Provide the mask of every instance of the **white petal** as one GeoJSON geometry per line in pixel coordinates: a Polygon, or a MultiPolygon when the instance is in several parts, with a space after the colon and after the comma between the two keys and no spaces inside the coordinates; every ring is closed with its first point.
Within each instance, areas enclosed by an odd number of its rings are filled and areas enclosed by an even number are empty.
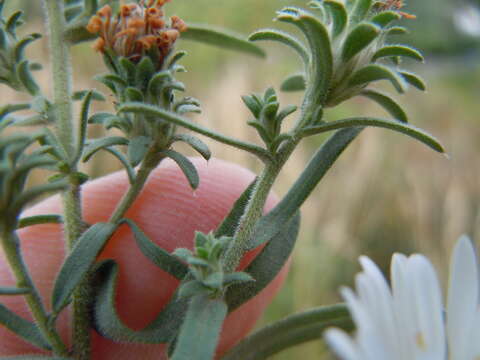
{"type": "Polygon", "coordinates": [[[418,327],[417,341],[419,353],[428,354],[437,359],[444,359],[446,346],[443,318],[443,310],[441,289],[434,268],[428,259],[421,255],[416,255],[411,256],[408,260],[408,276],[414,287],[415,307],[419,329],[418,327]]]}
{"type": "Polygon", "coordinates": [[[447,306],[447,330],[451,360],[465,360],[469,335],[473,327],[473,323],[477,309],[478,303],[478,270],[475,252],[470,240],[466,236],[462,236],[459,240],[456,245],[451,259],[447,306]]]}
{"type": "Polygon", "coordinates": [[[335,328],[325,330],[324,336],[325,340],[336,354],[343,360],[360,360],[362,359],[359,348],[345,332],[335,328]]]}

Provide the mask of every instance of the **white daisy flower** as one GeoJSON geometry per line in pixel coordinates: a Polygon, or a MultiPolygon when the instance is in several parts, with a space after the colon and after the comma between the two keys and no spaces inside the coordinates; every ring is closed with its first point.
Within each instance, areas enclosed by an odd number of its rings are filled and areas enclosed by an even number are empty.
{"type": "Polygon", "coordinates": [[[341,292],[348,306],[357,329],[354,338],[338,328],[326,330],[325,339],[341,360],[480,360],[480,341],[479,276],[476,254],[470,240],[464,236],[457,242],[451,259],[447,303],[444,313],[441,290],[436,272],[428,259],[422,255],[417,254],[407,257],[401,254],[394,254],[391,264],[391,288],[377,266],[367,256],[359,259],[364,271],[356,276],[356,294],[350,288],[342,288],[341,292]]]}

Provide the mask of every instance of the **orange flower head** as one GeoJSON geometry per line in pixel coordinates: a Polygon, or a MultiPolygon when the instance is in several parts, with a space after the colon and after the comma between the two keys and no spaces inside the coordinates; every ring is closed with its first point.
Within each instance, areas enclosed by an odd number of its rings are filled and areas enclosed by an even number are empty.
{"type": "Polygon", "coordinates": [[[410,19],[414,19],[417,17],[414,15],[399,10],[404,7],[404,5],[403,0],[383,0],[385,1],[380,1],[375,4],[376,8],[380,11],[392,10],[398,12],[398,14],[405,18],[410,19]]]}
{"type": "Polygon", "coordinates": [[[93,34],[98,34],[99,38],[93,45],[95,50],[104,53],[108,51],[116,55],[125,57],[136,63],[145,55],[151,56],[158,69],[162,67],[164,60],[172,50],[174,45],[180,34],[188,29],[185,22],[176,16],[171,17],[169,26],[164,16],[163,6],[171,0],[143,0],[138,4],[130,3],[121,6],[119,14],[114,15],[110,6],[106,5],[99,10],[96,15],[91,18],[86,29],[93,34]],[[158,47],[158,51],[149,52],[153,47],[158,47]]]}

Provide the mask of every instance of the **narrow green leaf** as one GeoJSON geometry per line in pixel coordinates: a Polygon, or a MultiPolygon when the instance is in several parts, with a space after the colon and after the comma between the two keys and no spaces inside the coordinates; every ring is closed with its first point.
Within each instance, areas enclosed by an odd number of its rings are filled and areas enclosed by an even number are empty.
{"type": "Polygon", "coordinates": [[[121,74],[127,80],[124,86],[126,86],[129,84],[134,84],[137,71],[135,64],[127,58],[123,57],[121,57],[118,61],[121,74]]]}
{"type": "Polygon", "coordinates": [[[389,96],[377,91],[366,89],[361,92],[360,95],[368,98],[374,101],[383,107],[387,111],[397,120],[407,123],[408,122],[408,118],[406,114],[403,110],[400,105],[399,105],[389,96]]]}
{"type": "Polygon", "coordinates": [[[132,101],[143,102],[144,100],[144,96],[142,92],[143,91],[141,91],[135,87],[127,87],[124,91],[124,95],[127,100],[128,101],[132,101]]]}
{"type": "Polygon", "coordinates": [[[183,57],[187,55],[187,52],[185,51],[177,51],[169,60],[169,62],[167,68],[172,69],[183,57]]]}
{"type": "Polygon", "coordinates": [[[128,160],[121,152],[116,149],[112,147],[104,147],[102,149],[110,153],[118,159],[122,164],[127,172],[127,175],[129,179],[129,182],[132,186],[135,182],[136,174],[135,175],[135,170],[131,166],[128,160]]]}
{"type": "Polygon", "coordinates": [[[263,29],[252,33],[249,37],[249,41],[274,41],[279,42],[288,46],[294,50],[301,58],[305,64],[309,64],[309,56],[308,51],[305,47],[300,40],[285,32],[279,30],[273,29],[263,29]]]}
{"type": "Polygon", "coordinates": [[[287,117],[293,113],[298,109],[298,107],[294,105],[289,105],[284,108],[277,114],[276,121],[280,123],[287,117]]]}
{"type": "Polygon", "coordinates": [[[96,272],[98,285],[96,289],[96,293],[94,307],[94,318],[96,330],[103,336],[109,339],[120,342],[132,343],[157,344],[169,342],[175,337],[182,323],[183,317],[187,309],[188,301],[184,299],[179,299],[175,294],[172,300],[148,326],[141,330],[135,330],[131,329],[123,323],[118,314],[115,307],[116,301],[116,290],[118,275],[118,265],[112,260],[108,260],[101,263],[98,267],[96,272]]]}
{"type": "Polygon", "coordinates": [[[257,224],[255,234],[249,247],[251,249],[269,241],[283,230],[283,225],[288,223],[299,209],[303,203],[349,144],[353,141],[363,128],[356,127],[339,130],[329,138],[315,154],[305,169],[283,199],[266,215],[261,218],[257,224]]]}
{"type": "Polygon", "coordinates": [[[353,3],[355,4],[352,10],[351,15],[351,22],[354,24],[358,23],[364,20],[368,14],[372,5],[372,0],[357,0],[353,3]]]}
{"type": "Polygon", "coordinates": [[[417,75],[410,72],[405,71],[401,71],[400,73],[403,78],[410,84],[415,87],[419,90],[424,91],[426,90],[426,86],[424,81],[418,76],[417,75]]]}
{"type": "Polygon", "coordinates": [[[388,35],[403,35],[408,33],[408,29],[404,27],[400,26],[393,26],[395,27],[388,28],[386,31],[388,35]]]}
{"type": "Polygon", "coordinates": [[[191,360],[193,353],[196,360],[209,360],[213,359],[219,338],[220,331],[227,313],[227,304],[221,299],[211,299],[206,295],[198,295],[191,299],[184,323],[183,322],[171,360],[191,360]]]}
{"type": "Polygon", "coordinates": [[[354,325],[346,305],[342,304],[328,306],[311,309],[300,313],[295,314],[262,328],[246,338],[223,357],[222,360],[242,360],[265,359],[283,350],[309,341],[316,340],[323,337],[323,333],[327,328],[336,327],[349,331],[354,330],[354,325]]]}
{"type": "Polygon", "coordinates": [[[171,150],[166,150],[161,153],[175,161],[185,175],[192,189],[196,189],[199,184],[199,178],[197,170],[193,164],[188,158],[181,154],[175,151],[171,150]]]}
{"type": "Polygon", "coordinates": [[[4,287],[0,287],[0,296],[8,296],[25,295],[30,293],[32,289],[28,288],[14,288],[4,287]]]}
{"type": "Polygon", "coordinates": [[[20,19],[23,15],[23,11],[19,10],[15,12],[8,18],[8,19],[5,25],[6,30],[10,33],[10,34],[15,35],[15,31],[17,26],[19,25],[20,19]]]}
{"type": "Polygon", "coordinates": [[[90,158],[92,156],[98,151],[103,148],[110,147],[116,145],[128,145],[128,139],[121,137],[113,136],[111,137],[106,137],[94,140],[88,143],[84,150],[83,159],[84,162],[87,162],[90,158]]]}
{"type": "Polygon", "coordinates": [[[223,236],[232,236],[234,235],[240,220],[244,213],[249,201],[252,194],[257,183],[257,178],[249,184],[249,185],[241,195],[235,202],[232,207],[229,213],[224,219],[217,229],[215,230],[214,234],[217,239],[223,236]]]}
{"type": "Polygon", "coordinates": [[[41,349],[50,350],[50,346],[47,341],[40,332],[36,325],[15,314],[4,305],[0,304],[0,324],[16,334],[28,342],[32,344],[41,349]]]}
{"type": "Polygon", "coordinates": [[[322,2],[332,18],[333,24],[333,28],[332,33],[333,37],[337,37],[343,32],[347,25],[348,21],[348,16],[347,11],[343,3],[339,1],[335,0],[326,0],[322,2]]]}
{"type": "Polygon", "coordinates": [[[73,164],[76,164],[81,157],[84,149],[87,136],[87,131],[89,116],[89,112],[91,103],[93,99],[93,91],[88,91],[85,96],[83,100],[80,114],[79,129],[77,143],[76,155],[73,164]]]}
{"type": "Polygon", "coordinates": [[[420,141],[434,150],[441,153],[444,153],[444,148],[437,139],[423,130],[416,127],[410,124],[392,120],[378,118],[364,117],[355,117],[324,123],[314,127],[303,129],[303,135],[311,135],[333,130],[351,127],[364,127],[369,126],[386,128],[392,130],[405,134],[420,141]]]}
{"type": "Polygon", "coordinates": [[[392,22],[401,18],[401,16],[398,12],[394,11],[385,11],[375,15],[371,20],[371,22],[372,22],[383,28],[390,24],[392,22]]]}
{"type": "Polygon", "coordinates": [[[405,93],[407,86],[403,77],[394,70],[386,66],[378,64],[370,64],[360,69],[353,74],[349,82],[349,85],[354,86],[365,86],[372,82],[382,80],[389,80],[395,88],[399,93],[405,93]]]}
{"type": "Polygon", "coordinates": [[[306,85],[305,74],[294,74],[285,79],[282,83],[280,87],[280,90],[286,92],[290,92],[303,91],[306,89],[306,85]]]}
{"type": "Polygon", "coordinates": [[[172,74],[168,71],[162,71],[157,73],[151,78],[151,79],[148,86],[148,91],[154,96],[158,96],[162,88],[166,82],[170,82],[172,79],[172,74]]]}
{"type": "Polygon", "coordinates": [[[180,105],[176,108],[176,112],[182,115],[186,113],[196,113],[198,114],[202,112],[200,107],[199,107],[195,105],[187,104],[182,104],[184,105],[180,105]]]}
{"type": "Polygon", "coordinates": [[[146,87],[151,79],[155,73],[155,67],[152,61],[149,56],[144,56],[140,62],[136,66],[136,83],[137,85],[141,85],[142,87],[146,87]]]}
{"type": "Polygon", "coordinates": [[[92,100],[101,101],[106,101],[106,99],[104,95],[99,91],[95,90],[83,90],[79,91],[75,91],[72,96],[72,100],[78,101],[84,99],[86,95],[90,92],[92,92],[92,100]]]}
{"type": "Polygon", "coordinates": [[[231,312],[260,293],[277,275],[291,256],[298,234],[300,226],[300,214],[298,210],[293,217],[286,223],[280,225],[277,233],[275,234],[247,268],[243,271],[251,276],[255,281],[241,284],[234,284],[227,289],[226,296],[226,300],[229,307],[229,312],[231,312]]]}
{"type": "Polygon", "coordinates": [[[14,52],[14,58],[16,63],[18,63],[24,59],[24,51],[26,47],[27,46],[34,41],[42,37],[42,35],[38,33],[34,33],[26,37],[19,41],[15,47],[14,52]]]}
{"type": "Polygon", "coordinates": [[[244,103],[253,115],[254,115],[255,119],[259,119],[260,113],[262,109],[262,104],[256,101],[256,100],[253,96],[245,95],[240,97],[244,103]]]}
{"type": "Polygon", "coordinates": [[[122,219],[119,224],[124,223],[128,225],[132,231],[135,239],[139,248],[146,257],[154,264],[171,275],[180,280],[182,280],[188,272],[188,266],[181,262],[175,257],[151,241],[135,222],[129,219],[122,219]]]}
{"type": "Polygon", "coordinates": [[[350,61],[354,57],[362,51],[374,41],[378,37],[380,33],[380,29],[377,25],[370,23],[360,23],[349,33],[343,44],[342,53],[342,60],[346,62],[350,61]]]}
{"type": "Polygon", "coordinates": [[[323,24],[312,14],[303,10],[295,8],[286,8],[279,12],[277,18],[278,20],[294,24],[304,33],[309,43],[311,54],[311,72],[308,77],[308,91],[313,95],[312,103],[316,104],[320,104],[324,103],[330,87],[331,80],[333,73],[333,58],[329,35],[327,30],[323,24]]]}
{"type": "Polygon", "coordinates": [[[184,142],[188,144],[201,155],[204,159],[208,161],[211,157],[211,152],[207,145],[202,141],[198,138],[192,135],[188,134],[179,134],[174,137],[175,141],[179,141],[184,142]]]}
{"type": "Polygon", "coordinates": [[[77,241],[76,244],[62,266],[57,276],[52,295],[52,308],[55,313],[59,313],[68,303],[71,295],[77,286],[87,274],[94,262],[97,256],[108,240],[114,233],[118,225],[109,223],[97,223],[84,232],[77,241]]]}
{"type": "Polygon", "coordinates": [[[264,51],[260,48],[246,40],[243,36],[224,29],[214,28],[208,25],[191,24],[187,24],[187,31],[181,34],[181,39],[197,41],[222,48],[238,51],[252,55],[258,56],[262,58],[266,56],[264,51]]]}
{"type": "Polygon", "coordinates": [[[127,153],[130,164],[134,167],[138,165],[145,157],[153,141],[151,138],[144,136],[138,136],[130,139],[127,153]]]}
{"type": "Polygon", "coordinates": [[[249,274],[245,272],[233,272],[235,273],[225,274],[223,277],[222,285],[225,286],[230,286],[236,284],[244,284],[248,282],[255,282],[255,279],[249,274]]]}
{"type": "Polygon", "coordinates": [[[18,229],[35,225],[42,224],[49,224],[53,223],[58,224],[62,224],[63,222],[63,218],[61,215],[53,214],[50,214],[46,215],[39,215],[21,218],[19,221],[18,225],[18,229]]]}
{"type": "Polygon", "coordinates": [[[61,191],[66,189],[70,186],[67,182],[63,181],[59,181],[51,183],[36,186],[25,191],[10,205],[10,211],[13,213],[20,213],[21,211],[27,204],[36,200],[41,196],[50,193],[61,191]]]}
{"type": "Polygon", "coordinates": [[[22,84],[29,93],[30,95],[35,96],[39,94],[40,93],[40,89],[34,79],[31,73],[28,60],[23,60],[17,67],[17,75],[20,80],[22,84]]]}
{"type": "Polygon", "coordinates": [[[421,62],[425,61],[422,55],[418,50],[404,45],[389,45],[391,46],[386,46],[376,51],[372,58],[372,61],[375,61],[381,58],[386,57],[396,57],[398,56],[403,57],[407,57],[421,62]]]}
{"type": "Polygon", "coordinates": [[[186,282],[181,285],[178,291],[178,295],[180,299],[181,298],[187,299],[192,297],[198,295],[212,291],[206,287],[203,283],[197,280],[191,280],[186,282]]]}

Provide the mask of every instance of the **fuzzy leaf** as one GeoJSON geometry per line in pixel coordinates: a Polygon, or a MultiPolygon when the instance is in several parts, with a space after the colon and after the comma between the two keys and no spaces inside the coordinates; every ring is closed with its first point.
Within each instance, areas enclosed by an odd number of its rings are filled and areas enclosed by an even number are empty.
{"type": "Polygon", "coordinates": [[[152,61],[149,56],[144,56],[140,62],[136,66],[136,85],[139,86],[146,87],[151,79],[155,73],[155,67],[152,61]]]}
{"type": "Polygon", "coordinates": [[[127,87],[124,92],[125,98],[126,96],[127,101],[132,101],[143,102],[144,100],[144,96],[142,92],[136,88],[134,87],[127,87]]]}
{"type": "Polygon", "coordinates": [[[90,92],[92,92],[92,100],[101,101],[106,101],[106,99],[104,95],[99,91],[95,90],[80,90],[82,91],[77,91],[72,95],[72,99],[76,101],[83,100],[86,95],[90,92]]]}
{"type": "Polygon", "coordinates": [[[108,152],[117,158],[122,164],[127,172],[127,175],[129,179],[129,183],[132,185],[134,184],[136,176],[135,172],[133,168],[130,164],[128,160],[121,152],[116,149],[112,147],[105,147],[102,149],[108,152]]]}
{"type": "Polygon", "coordinates": [[[267,244],[244,271],[255,281],[238,284],[233,284],[227,289],[226,296],[227,303],[229,308],[230,313],[262,291],[277,275],[291,256],[298,234],[300,226],[300,213],[297,211],[291,220],[286,223],[281,225],[279,231],[270,240],[267,244]]]}
{"type": "Polygon", "coordinates": [[[63,217],[60,215],[53,214],[49,214],[47,215],[39,215],[21,218],[19,221],[18,225],[18,229],[35,225],[42,224],[62,224],[63,222],[63,217]]]}
{"type": "Polygon", "coordinates": [[[282,232],[283,226],[288,223],[324,176],[349,144],[353,141],[363,128],[356,127],[339,130],[326,142],[322,146],[315,154],[305,169],[283,199],[266,215],[261,218],[257,223],[255,233],[249,248],[252,249],[270,240],[282,232]]]}
{"type": "Polygon", "coordinates": [[[210,290],[198,280],[190,280],[190,281],[183,283],[180,287],[178,291],[178,294],[179,298],[187,299],[197,295],[202,295],[200,294],[208,293],[210,290]]]}
{"type": "Polygon", "coordinates": [[[434,150],[441,153],[445,151],[443,147],[437,139],[423,130],[409,124],[397,121],[379,118],[363,117],[354,117],[340,120],[327,122],[317,126],[303,129],[303,135],[311,135],[333,130],[351,127],[363,127],[370,126],[386,128],[392,130],[405,134],[420,141],[434,150]]]}
{"type": "Polygon", "coordinates": [[[56,279],[52,295],[52,307],[54,312],[59,313],[69,303],[71,295],[77,286],[87,274],[99,253],[116,230],[118,225],[109,223],[97,223],[84,232],[78,240],[69,255],[66,259],[59,272],[56,279]]]}
{"type": "Polygon", "coordinates": [[[98,151],[104,148],[109,147],[116,145],[128,145],[128,140],[122,137],[118,137],[106,137],[98,139],[92,141],[85,147],[83,157],[83,161],[86,162],[98,151]]]}
{"type": "Polygon", "coordinates": [[[330,40],[328,32],[324,25],[312,14],[303,10],[295,8],[286,8],[279,12],[278,20],[291,23],[297,26],[305,35],[310,45],[311,57],[311,72],[308,77],[309,90],[313,95],[312,103],[319,104],[323,103],[327,95],[333,73],[333,58],[330,40]]]}
{"type": "Polygon", "coordinates": [[[257,119],[259,118],[261,110],[262,110],[262,103],[261,105],[258,101],[257,102],[253,96],[245,95],[241,97],[243,102],[254,116],[256,120],[257,119]]]}
{"type": "Polygon", "coordinates": [[[171,360],[191,360],[194,353],[196,360],[211,360],[214,356],[223,322],[227,314],[227,304],[221,299],[211,299],[206,295],[196,295],[190,302],[186,316],[179,333],[176,345],[171,360]]]}
{"type": "Polygon", "coordinates": [[[367,16],[372,5],[372,0],[356,0],[353,8],[351,14],[351,22],[354,24],[358,23],[364,20],[366,16],[367,16]]]}
{"type": "Polygon", "coordinates": [[[37,32],[26,37],[19,41],[15,47],[14,52],[14,58],[16,63],[18,63],[24,59],[24,51],[27,45],[38,39],[39,39],[43,36],[37,32]]]}
{"type": "Polygon", "coordinates": [[[46,194],[52,193],[65,190],[69,187],[68,183],[64,181],[59,181],[57,182],[49,183],[36,186],[25,191],[18,197],[15,200],[10,206],[10,212],[14,214],[16,213],[20,213],[27,204],[32,202],[36,200],[40,197],[46,194]]]}
{"type": "Polygon", "coordinates": [[[93,91],[88,91],[85,96],[83,100],[81,109],[79,127],[77,146],[75,160],[72,162],[76,164],[81,157],[84,149],[87,136],[87,131],[89,116],[89,112],[91,103],[93,99],[93,91]]]}
{"type": "Polygon", "coordinates": [[[281,87],[280,85],[280,90],[285,92],[289,92],[304,91],[306,88],[306,84],[305,75],[303,74],[296,74],[290,76],[282,82],[281,87]]]}
{"type": "Polygon", "coordinates": [[[400,73],[403,78],[410,84],[415,87],[419,90],[424,91],[426,90],[426,86],[424,81],[418,76],[417,75],[410,72],[405,71],[401,71],[400,73]]]}
{"type": "Polygon", "coordinates": [[[175,141],[180,141],[184,142],[188,144],[201,155],[204,159],[208,161],[211,157],[211,152],[207,145],[202,141],[196,137],[192,135],[188,134],[180,134],[175,136],[175,141]]]}
{"type": "Polygon", "coordinates": [[[20,80],[22,84],[29,93],[30,95],[35,96],[39,94],[40,93],[40,89],[34,79],[32,75],[30,69],[29,62],[28,60],[24,60],[18,65],[17,70],[17,75],[20,80]]]}
{"type": "Polygon", "coordinates": [[[339,1],[335,0],[325,0],[323,3],[325,7],[330,14],[333,21],[333,29],[332,33],[333,37],[338,37],[343,31],[346,27],[348,22],[348,16],[347,11],[343,3],[339,1]]]}
{"type": "Polygon", "coordinates": [[[360,95],[368,98],[374,101],[383,107],[387,111],[397,120],[407,123],[408,122],[408,118],[406,114],[400,106],[389,96],[379,92],[372,90],[363,90],[360,95]]]}
{"type": "Polygon", "coordinates": [[[129,219],[122,219],[120,223],[124,223],[128,225],[132,231],[137,244],[142,253],[154,264],[171,275],[180,280],[182,280],[188,272],[188,267],[174,256],[169,253],[156,244],[151,241],[135,222],[129,219]]]}
{"type": "Polygon", "coordinates": [[[354,73],[349,81],[349,85],[354,86],[358,85],[359,86],[367,85],[371,82],[382,80],[389,80],[395,88],[399,93],[404,93],[407,86],[403,77],[399,75],[396,71],[386,66],[378,64],[372,64],[364,67],[354,73]]]}
{"type": "Polygon", "coordinates": [[[186,32],[182,33],[181,39],[192,40],[227,49],[238,51],[252,55],[258,56],[262,58],[266,56],[264,51],[260,48],[244,39],[242,35],[237,34],[224,29],[214,28],[208,25],[188,24],[186,32]]]}
{"type": "Polygon", "coordinates": [[[377,25],[370,23],[361,23],[354,28],[348,35],[344,42],[342,50],[342,60],[346,62],[350,61],[354,57],[362,51],[374,41],[378,37],[380,33],[380,29],[377,25]]]}
{"type": "Polygon", "coordinates": [[[185,299],[179,299],[174,295],[172,300],[148,326],[141,330],[134,330],[125,325],[120,318],[115,307],[116,302],[115,298],[118,275],[118,265],[112,260],[108,260],[101,263],[97,270],[97,279],[98,283],[94,307],[94,318],[96,330],[104,337],[117,341],[129,343],[157,344],[169,342],[175,337],[181,324],[183,319],[183,315],[186,311],[188,303],[185,299]]]}
{"type": "Polygon", "coordinates": [[[400,26],[395,26],[387,29],[387,34],[390,35],[403,35],[408,33],[408,29],[404,27],[400,26]]]}
{"type": "Polygon", "coordinates": [[[305,64],[309,64],[309,55],[307,50],[303,44],[298,39],[287,33],[279,30],[273,29],[263,29],[258,31],[257,31],[250,35],[249,38],[250,41],[274,41],[279,42],[288,46],[294,50],[301,58],[305,64]]]}
{"type": "Polygon", "coordinates": [[[277,114],[276,121],[280,123],[287,117],[293,113],[298,109],[298,107],[294,105],[289,105],[284,108],[277,114]]]}
{"type": "Polygon", "coordinates": [[[372,22],[383,28],[390,24],[393,21],[401,19],[401,15],[398,12],[394,11],[386,11],[379,13],[372,18],[371,21],[372,22]]]}
{"type": "Polygon", "coordinates": [[[245,272],[233,272],[235,273],[231,273],[223,275],[223,286],[230,286],[234,284],[243,284],[249,282],[254,282],[255,280],[251,275],[245,272]]]}
{"type": "Polygon", "coordinates": [[[0,287],[0,296],[8,296],[25,295],[30,293],[31,291],[31,289],[27,288],[14,288],[4,287],[0,287]]]}
{"type": "Polygon", "coordinates": [[[6,307],[0,303],[0,324],[16,334],[28,342],[32,344],[41,349],[50,350],[50,346],[46,340],[40,332],[36,325],[28,321],[17,315],[10,310],[6,307]]]}
{"type": "Polygon", "coordinates": [[[148,86],[148,91],[154,96],[158,96],[164,84],[171,81],[172,77],[171,73],[167,71],[163,71],[156,73],[151,79],[148,86]]]}
{"type": "Polygon", "coordinates": [[[151,138],[144,136],[138,136],[133,138],[129,142],[128,149],[127,154],[128,152],[128,157],[130,164],[134,167],[138,165],[145,157],[153,140],[151,138]]]}
{"type": "Polygon", "coordinates": [[[407,46],[401,45],[389,45],[391,46],[386,46],[376,51],[372,58],[372,61],[376,61],[380,58],[387,57],[396,57],[398,56],[403,57],[407,57],[421,62],[425,61],[422,55],[418,50],[407,46]]]}
{"type": "Polygon", "coordinates": [[[166,150],[161,153],[175,161],[185,175],[190,185],[194,191],[198,187],[199,183],[199,178],[197,170],[193,164],[188,158],[181,154],[175,151],[171,150],[166,150]]]}

